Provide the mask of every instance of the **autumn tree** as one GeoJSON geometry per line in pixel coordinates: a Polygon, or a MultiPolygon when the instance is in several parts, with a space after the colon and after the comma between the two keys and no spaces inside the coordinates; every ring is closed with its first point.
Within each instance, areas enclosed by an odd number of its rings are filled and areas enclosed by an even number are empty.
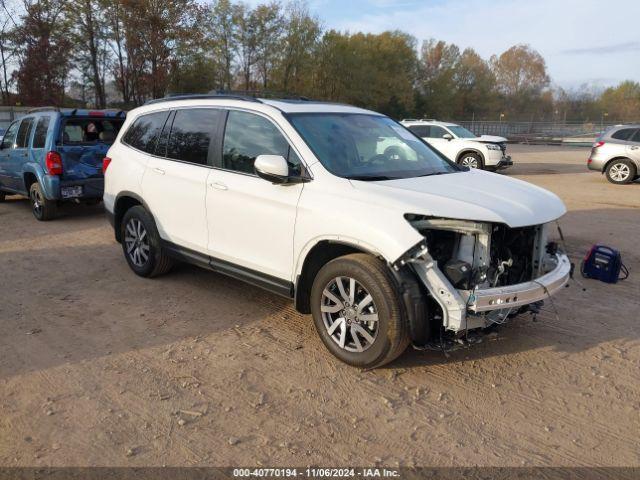
{"type": "Polygon", "coordinates": [[[599,102],[602,111],[608,113],[608,118],[626,122],[633,121],[637,121],[640,117],[640,83],[632,81],[624,81],[617,86],[608,88],[603,92],[599,102]]]}
{"type": "Polygon", "coordinates": [[[492,70],[496,77],[498,90],[504,95],[512,110],[518,112],[522,112],[532,105],[534,100],[539,97],[543,89],[548,85],[550,81],[546,68],[546,62],[540,54],[527,45],[516,45],[499,55],[492,56],[490,61],[492,70]]]}
{"type": "Polygon", "coordinates": [[[65,84],[71,66],[69,53],[71,46],[69,39],[70,26],[64,15],[66,5],[64,0],[23,0],[24,13],[21,18],[21,23],[13,30],[13,40],[15,45],[19,45],[22,50],[16,75],[18,92],[23,103],[29,105],[60,105],[64,104],[65,84]]]}
{"type": "Polygon", "coordinates": [[[107,23],[104,6],[98,1],[92,0],[79,0],[67,5],[67,15],[71,23],[72,40],[74,44],[73,54],[76,68],[80,70],[83,78],[94,93],[94,103],[97,108],[106,108],[105,80],[110,51],[107,44],[108,40],[107,23]]]}

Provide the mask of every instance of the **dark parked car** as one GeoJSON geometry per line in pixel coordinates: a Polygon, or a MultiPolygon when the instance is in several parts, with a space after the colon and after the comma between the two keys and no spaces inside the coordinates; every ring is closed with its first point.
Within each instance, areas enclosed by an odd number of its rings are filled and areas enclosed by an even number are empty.
{"type": "Polygon", "coordinates": [[[99,202],[103,196],[104,180],[102,169],[102,160],[123,124],[125,113],[121,111],[43,108],[30,111],[27,115],[9,126],[0,144],[0,202],[9,194],[21,194],[29,197],[35,217],[39,220],[49,220],[54,218],[59,203],[63,201],[73,201],[90,203],[99,202]]]}

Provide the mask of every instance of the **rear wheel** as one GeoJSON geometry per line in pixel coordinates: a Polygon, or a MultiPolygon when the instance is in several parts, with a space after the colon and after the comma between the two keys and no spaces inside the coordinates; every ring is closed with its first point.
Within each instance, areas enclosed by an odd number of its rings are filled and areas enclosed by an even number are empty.
{"type": "Polygon", "coordinates": [[[476,153],[470,152],[464,154],[459,158],[458,163],[460,165],[472,169],[483,169],[483,162],[481,157],[476,153]]]}
{"type": "Polygon", "coordinates": [[[124,215],[121,225],[122,248],[126,259],[131,269],[138,275],[144,277],[153,277],[164,274],[170,270],[174,263],[161,246],[160,237],[153,219],[143,206],[136,206],[129,209],[124,215]]]}
{"type": "Polygon", "coordinates": [[[399,297],[386,264],[377,258],[366,254],[352,254],[331,261],[321,269],[314,280],[311,293],[311,307],[315,326],[324,344],[332,354],[345,363],[362,368],[371,368],[383,365],[397,358],[406,348],[409,343],[409,334],[408,325],[401,310],[399,297]]]}
{"type": "Polygon", "coordinates": [[[611,183],[618,184],[625,184],[633,181],[637,173],[635,164],[629,160],[625,159],[617,159],[608,164],[605,173],[606,177],[611,183]]]}
{"type": "Polygon", "coordinates": [[[57,212],[57,202],[55,201],[46,199],[39,183],[35,182],[30,186],[29,197],[33,214],[38,221],[48,221],[54,218],[57,212]]]}

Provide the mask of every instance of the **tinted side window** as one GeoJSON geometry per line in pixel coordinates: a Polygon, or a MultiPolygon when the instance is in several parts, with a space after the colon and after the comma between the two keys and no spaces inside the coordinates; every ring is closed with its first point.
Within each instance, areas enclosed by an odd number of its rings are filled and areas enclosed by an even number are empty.
{"type": "Polygon", "coordinates": [[[221,112],[215,109],[201,108],[203,109],[191,109],[177,110],[175,114],[167,148],[167,157],[169,158],[202,165],[206,165],[211,141],[216,132],[221,112]]]}
{"type": "Polygon", "coordinates": [[[630,141],[637,143],[640,143],[640,129],[637,129],[635,133],[630,139],[630,141]]]}
{"type": "Polygon", "coordinates": [[[25,119],[23,119],[20,125],[16,139],[16,148],[23,148],[28,146],[28,142],[32,128],[34,119],[32,117],[25,119]]]}
{"type": "Polygon", "coordinates": [[[629,138],[636,132],[636,129],[633,129],[630,128],[626,129],[622,129],[615,132],[611,135],[611,138],[625,141],[630,139],[629,138]]]}
{"type": "Polygon", "coordinates": [[[164,126],[166,120],[170,111],[162,111],[140,116],[133,123],[123,137],[123,142],[137,149],[154,155],[157,139],[164,126]]]}
{"type": "Polygon", "coordinates": [[[34,148],[44,148],[45,146],[49,124],[50,122],[50,117],[46,116],[41,116],[38,120],[35,131],[32,146],[34,148]]]}
{"type": "Polygon", "coordinates": [[[12,148],[14,143],[19,123],[20,122],[15,122],[10,125],[7,131],[6,131],[2,141],[2,148],[5,149],[12,148]]]}
{"type": "Polygon", "coordinates": [[[413,133],[422,138],[428,137],[429,135],[429,127],[425,125],[416,125],[408,127],[413,133]]]}
{"type": "Polygon", "coordinates": [[[254,174],[254,163],[257,156],[262,154],[281,155],[288,159],[290,166],[299,171],[300,167],[300,162],[296,155],[289,156],[290,149],[288,143],[276,126],[266,119],[258,115],[239,111],[230,111],[228,117],[225,132],[223,150],[223,167],[230,170],[247,173],[254,174]]]}

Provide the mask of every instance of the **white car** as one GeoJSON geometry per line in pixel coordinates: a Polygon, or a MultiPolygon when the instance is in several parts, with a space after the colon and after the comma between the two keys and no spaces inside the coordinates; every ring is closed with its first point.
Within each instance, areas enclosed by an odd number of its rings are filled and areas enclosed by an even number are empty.
{"type": "Polygon", "coordinates": [[[269,100],[219,95],[163,98],[131,111],[105,161],[105,206],[129,267],[140,276],[153,277],[168,271],[176,260],[189,262],[245,281],[292,299],[299,312],[312,314],[317,331],[327,348],[342,361],[360,367],[375,367],[393,360],[411,343],[420,348],[432,341],[464,339],[468,330],[481,329],[539,306],[539,302],[558,291],[569,279],[570,261],[548,238],[549,226],[565,213],[565,206],[554,194],[524,182],[458,166],[444,158],[402,126],[384,115],[350,106],[304,101],[269,100]]]}
{"type": "Polygon", "coordinates": [[[400,122],[415,134],[433,146],[448,158],[464,167],[494,171],[513,165],[511,157],[506,155],[507,139],[503,137],[486,135],[478,137],[470,131],[460,125],[432,120],[414,120],[408,119],[400,122]]]}

